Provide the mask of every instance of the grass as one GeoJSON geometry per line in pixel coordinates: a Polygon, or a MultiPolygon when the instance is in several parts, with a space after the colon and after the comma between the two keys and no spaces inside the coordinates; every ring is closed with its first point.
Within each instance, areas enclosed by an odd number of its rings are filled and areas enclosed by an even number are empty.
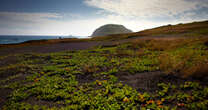
{"type": "Polygon", "coordinates": [[[24,46],[39,45],[46,45],[60,43],[66,43],[81,42],[86,42],[91,40],[86,38],[86,39],[71,38],[65,38],[63,39],[59,39],[45,40],[35,40],[27,41],[22,43],[12,44],[0,44],[0,49],[4,48],[13,47],[20,47],[24,46]]]}
{"type": "Polygon", "coordinates": [[[161,69],[166,71],[169,73],[177,73],[185,77],[193,76],[196,77],[203,77],[206,73],[205,65],[207,64],[208,55],[206,51],[207,47],[208,46],[203,45],[204,40],[201,39],[201,41],[199,40],[194,41],[196,42],[191,41],[189,42],[191,43],[187,44],[182,48],[177,49],[173,51],[168,52],[161,54],[159,58],[160,60],[160,67],[161,69]]]}
{"type": "Polygon", "coordinates": [[[120,81],[119,77],[121,73],[138,74],[145,72],[163,71],[168,74],[185,77],[186,78],[197,78],[202,79],[208,75],[206,66],[208,59],[208,48],[206,44],[207,40],[206,38],[195,38],[195,39],[155,40],[151,40],[135,41],[117,45],[110,47],[103,47],[101,46],[90,50],[70,51],[47,54],[33,54],[17,55],[23,62],[0,68],[0,76],[9,73],[12,74],[0,81],[1,89],[12,89],[11,93],[7,98],[3,109],[7,110],[20,109],[32,109],[36,110],[41,109],[65,110],[72,109],[142,109],[140,110],[153,109],[163,110],[190,109],[195,110],[197,109],[206,110],[208,105],[208,89],[206,85],[200,83],[200,81],[185,81],[178,84],[167,82],[161,82],[157,84],[158,90],[152,93],[139,91],[132,87],[120,81]],[[25,80],[14,80],[16,79],[24,76],[25,80]]]}

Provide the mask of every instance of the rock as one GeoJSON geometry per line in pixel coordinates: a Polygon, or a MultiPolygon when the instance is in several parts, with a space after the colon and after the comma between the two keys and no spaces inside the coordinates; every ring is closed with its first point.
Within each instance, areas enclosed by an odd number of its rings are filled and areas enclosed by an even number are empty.
{"type": "Polygon", "coordinates": [[[131,33],[132,31],[126,28],[122,25],[111,24],[107,24],[107,25],[102,26],[95,30],[91,37],[102,36],[104,36],[114,34],[120,34],[127,33],[131,33]]]}

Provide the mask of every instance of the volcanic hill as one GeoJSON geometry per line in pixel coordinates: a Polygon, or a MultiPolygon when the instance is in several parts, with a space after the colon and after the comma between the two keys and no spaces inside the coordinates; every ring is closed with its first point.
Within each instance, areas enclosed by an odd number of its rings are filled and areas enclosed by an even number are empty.
{"type": "Polygon", "coordinates": [[[95,30],[93,34],[92,33],[92,37],[103,36],[115,34],[131,33],[133,32],[122,25],[112,24],[108,24],[103,26],[102,26],[95,30]]]}

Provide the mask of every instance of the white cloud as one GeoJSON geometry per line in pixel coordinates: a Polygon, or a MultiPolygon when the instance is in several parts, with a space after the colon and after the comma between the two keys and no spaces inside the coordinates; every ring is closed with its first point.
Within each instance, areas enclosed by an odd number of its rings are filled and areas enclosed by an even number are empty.
{"type": "Polygon", "coordinates": [[[27,13],[23,12],[25,13],[10,12],[0,12],[0,18],[3,18],[9,20],[15,19],[16,20],[22,20],[29,21],[38,22],[40,20],[44,20],[48,18],[59,18],[63,17],[56,13],[27,13]]]}
{"type": "Polygon", "coordinates": [[[63,16],[59,14],[53,13],[12,13],[7,12],[5,13],[0,13],[0,26],[1,24],[0,30],[0,34],[11,34],[32,35],[70,35],[70,34],[78,36],[90,36],[96,28],[105,24],[121,24],[134,31],[137,31],[162,25],[163,24],[168,24],[168,22],[153,22],[145,20],[143,20],[129,19],[122,16],[116,15],[107,15],[104,17],[87,19],[76,19],[70,20],[72,19],[66,20],[58,20],[55,18],[62,18],[64,15],[63,16]]]}
{"type": "Polygon", "coordinates": [[[168,16],[172,17],[185,12],[190,11],[196,10],[203,7],[208,7],[208,1],[206,0],[85,0],[85,2],[87,5],[102,9],[108,12],[113,13],[119,15],[133,17],[142,18],[153,17],[168,16]]]}
{"type": "Polygon", "coordinates": [[[95,29],[102,25],[107,24],[122,24],[135,31],[137,31],[144,28],[151,24],[142,22],[139,24],[143,23],[143,25],[139,26],[138,21],[132,20],[131,21],[121,16],[109,15],[107,15],[103,18],[102,16],[101,18],[81,19],[66,20],[66,18],[63,20],[58,20],[55,18],[62,18],[64,15],[63,16],[59,14],[53,13],[24,13],[4,12],[0,12],[0,26],[1,24],[0,30],[0,34],[14,34],[35,35],[67,35],[71,34],[73,35],[90,36],[95,29]]]}
{"type": "MultiPolygon", "coordinates": [[[[69,18],[68,21],[65,17],[64,21],[56,18],[62,18],[64,15],[63,16],[59,14],[53,13],[27,13],[7,12],[0,12],[0,26],[1,24],[0,30],[0,34],[12,34],[31,35],[67,35],[71,34],[73,35],[90,36],[95,29],[102,25],[110,23],[120,23],[124,22],[125,21],[120,18],[116,18],[113,16],[108,16],[107,18],[77,19],[73,19],[73,20],[69,18]],[[116,22],[113,21],[117,19],[116,22]]],[[[73,13],[68,15],[73,16],[73,13]]],[[[75,15],[75,17],[79,16],[80,15],[75,15]]]]}

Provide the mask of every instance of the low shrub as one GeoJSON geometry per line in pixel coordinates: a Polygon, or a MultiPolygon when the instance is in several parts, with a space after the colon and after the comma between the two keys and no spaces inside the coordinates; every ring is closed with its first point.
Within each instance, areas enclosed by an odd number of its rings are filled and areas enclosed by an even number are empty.
{"type": "Polygon", "coordinates": [[[207,69],[208,62],[201,62],[188,68],[185,68],[180,72],[183,73],[183,77],[187,77],[191,76],[195,78],[200,78],[198,79],[206,78],[208,75],[208,67],[207,69]]]}
{"type": "Polygon", "coordinates": [[[169,74],[172,74],[180,76],[184,78],[190,77],[195,78],[204,78],[208,76],[208,67],[207,69],[208,61],[207,53],[208,52],[193,48],[192,49],[184,48],[185,49],[180,49],[175,52],[172,53],[168,52],[164,53],[159,56],[159,61],[160,69],[164,71],[169,74]]]}

